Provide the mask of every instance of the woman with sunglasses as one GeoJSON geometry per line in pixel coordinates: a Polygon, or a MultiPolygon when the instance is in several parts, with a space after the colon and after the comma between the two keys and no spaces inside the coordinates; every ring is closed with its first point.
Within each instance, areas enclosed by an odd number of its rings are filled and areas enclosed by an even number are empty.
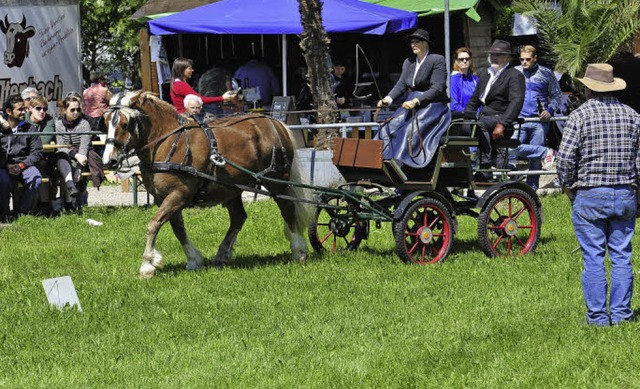
{"type": "MultiPolygon", "coordinates": [[[[88,164],[92,152],[91,147],[91,134],[81,134],[91,132],[90,125],[82,113],[82,100],[78,97],[72,95],[66,97],[62,102],[62,113],[59,119],[55,121],[56,137],[56,142],[60,147],[56,153],[56,165],[62,181],[60,186],[65,202],[65,210],[73,210],[72,198],[78,197],[86,188],[86,181],[81,180],[81,173],[88,164]]],[[[98,187],[105,175],[101,171],[97,173],[98,187]]],[[[92,179],[95,185],[94,175],[92,170],[92,179]]]]}
{"type": "MultiPolygon", "coordinates": [[[[39,95],[30,97],[30,105],[27,110],[25,121],[32,125],[33,131],[48,133],[48,134],[39,136],[43,145],[55,142],[54,134],[55,130],[55,120],[48,112],[48,103],[46,99],[39,95]]],[[[49,215],[51,211],[50,200],[56,197],[57,187],[50,182],[49,185],[44,185],[40,186],[40,207],[39,212],[44,215],[49,215]]],[[[37,166],[42,174],[48,176],[52,176],[55,169],[54,157],[50,154],[44,153],[44,158],[41,159],[37,166]]]]}
{"type": "Polygon", "coordinates": [[[37,127],[38,132],[50,133],[51,134],[41,136],[42,144],[48,144],[54,141],[55,121],[53,117],[48,112],[48,102],[41,96],[36,96],[31,98],[30,105],[26,114],[26,121],[31,124],[37,127]]]}
{"type": "Polygon", "coordinates": [[[450,93],[452,117],[457,118],[463,117],[464,108],[475,90],[478,80],[478,76],[474,74],[471,61],[472,57],[470,49],[466,47],[460,47],[455,52],[455,59],[452,72],[450,78],[450,93]]]}

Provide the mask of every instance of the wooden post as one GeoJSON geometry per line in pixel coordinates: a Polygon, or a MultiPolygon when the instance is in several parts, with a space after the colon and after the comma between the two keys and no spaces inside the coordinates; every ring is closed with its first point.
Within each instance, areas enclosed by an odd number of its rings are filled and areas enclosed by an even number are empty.
{"type": "Polygon", "coordinates": [[[146,28],[141,28],[139,32],[140,52],[141,79],[142,83],[142,89],[146,91],[150,91],[155,93],[159,93],[159,87],[157,81],[157,76],[154,77],[156,71],[155,67],[155,63],[151,62],[150,48],[149,43],[149,35],[146,28]]]}

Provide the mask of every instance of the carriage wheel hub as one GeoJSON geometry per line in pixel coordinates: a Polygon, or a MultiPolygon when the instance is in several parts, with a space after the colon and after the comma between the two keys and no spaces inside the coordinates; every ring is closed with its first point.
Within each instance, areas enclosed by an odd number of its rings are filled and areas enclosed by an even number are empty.
{"type": "Polygon", "coordinates": [[[331,219],[329,225],[330,229],[336,236],[341,237],[346,237],[350,230],[350,224],[348,220],[344,219],[331,219]]]}
{"type": "Polygon", "coordinates": [[[510,237],[516,235],[518,230],[518,226],[516,221],[512,219],[506,219],[503,223],[503,228],[506,235],[510,237]]]}
{"type": "Polygon", "coordinates": [[[419,234],[420,239],[423,244],[430,244],[433,239],[433,233],[431,229],[430,228],[425,226],[425,227],[420,228],[418,232],[419,234]]]}

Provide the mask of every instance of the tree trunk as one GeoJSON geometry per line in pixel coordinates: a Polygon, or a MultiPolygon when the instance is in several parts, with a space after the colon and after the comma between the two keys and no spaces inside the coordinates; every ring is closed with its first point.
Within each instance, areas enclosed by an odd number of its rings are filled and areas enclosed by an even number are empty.
{"type": "MultiPolygon", "coordinates": [[[[336,123],[339,118],[336,102],[332,99],[329,60],[329,46],[330,40],[322,25],[321,5],[320,0],[299,0],[299,8],[303,32],[300,36],[300,46],[307,64],[307,79],[310,85],[313,101],[313,106],[318,110],[318,117],[317,121],[319,124],[336,123]]],[[[319,129],[317,135],[316,149],[329,149],[333,138],[339,134],[339,128],[333,129],[319,129]]]]}

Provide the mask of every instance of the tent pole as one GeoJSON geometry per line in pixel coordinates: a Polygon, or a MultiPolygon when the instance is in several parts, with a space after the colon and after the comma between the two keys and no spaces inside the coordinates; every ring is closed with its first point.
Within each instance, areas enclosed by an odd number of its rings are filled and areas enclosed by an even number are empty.
{"type": "MultiPolygon", "coordinates": [[[[450,25],[449,0],[444,0],[444,22],[445,50],[446,66],[447,74],[449,75],[451,74],[450,61],[451,57],[450,38],[450,25]]],[[[450,86],[450,77],[447,77],[446,80],[447,90],[450,86]]]]}
{"type": "Polygon", "coordinates": [[[205,60],[206,64],[208,70],[209,68],[209,42],[208,35],[204,35],[205,47],[206,58],[205,60]]]}
{"type": "Polygon", "coordinates": [[[283,96],[287,96],[287,36],[286,34],[282,34],[282,94],[283,96]]]}

